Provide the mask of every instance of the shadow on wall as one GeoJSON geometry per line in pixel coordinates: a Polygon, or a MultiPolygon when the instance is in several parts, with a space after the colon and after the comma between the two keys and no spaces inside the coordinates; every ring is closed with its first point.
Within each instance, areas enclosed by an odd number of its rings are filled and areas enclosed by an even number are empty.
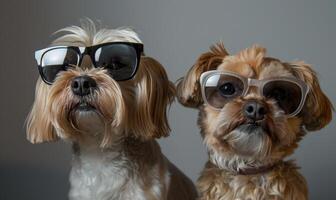
{"type": "Polygon", "coordinates": [[[15,199],[36,200],[40,199],[57,200],[64,199],[68,199],[67,195],[68,195],[69,186],[68,175],[64,170],[58,169],[54,169],[49,167],[41,166],[27,166],[23,164],[8,165],[0,164],[0,189],[0,200],[15,199]]]}

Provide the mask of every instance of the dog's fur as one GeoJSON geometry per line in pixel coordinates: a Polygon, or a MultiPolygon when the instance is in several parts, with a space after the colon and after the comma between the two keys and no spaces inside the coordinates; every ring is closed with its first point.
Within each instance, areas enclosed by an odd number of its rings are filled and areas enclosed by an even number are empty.
{"type": "MultiPolygon", "coordinates": [[[[89,57],[85,56],[81,66],[60,73],[52,85],[45,84],[40,78],[37,82],[35,100],[27,121],[27,137],[33,143],[54,141],[59,138],[73,142],[74,156],[70,178],[71,188],[68,197],[73,200],[157,200],[161,199],[178,200],[195,199],[196,191],[191,181],[180,171],[161,153],[160,148],[155,139],[164,136],[168,136],[170,130],[167,120],[166,112],[167,108],[174,98],[175,92],[174,86],[168,79],[165,71],[161,64],[152,58],[143,55],[136,75],[131,80],[117,82],[112,79],[104,69],[94,68],[89,57]],[[70,86],[72,79],[81,75],[88,75],[96,81],[98,89],[88,96],[82,97],[87,103],[96,109],[88,111],[77,110],[76,105],[81,99],[72,93],[70,86]]],[[[80,27],[74,26],[62,29],[60,33],[68,33],[54,41],[52,45],[91,46],[102,43],[118,41],[141,43],[137,34],[128,28],[112,29],[102,29],[97,31],[93,21],[85,20],[80,27]]]]}
{"type": "Polygon", "coordinates": [[[200,56],[193,67],[188,71],[187,75],[178,82],[177,95],[180,102],[185,106],[200,109],[198,124],[209,154],[209,159],[198,181],[198,189],[201,200],[231,200],[235,199],[244,200],[303,200],[308,198],[307,189],[305,180],[297,170],[297,166],[291,161],[282,160],[292,154],[302,137],[306,134],[305,130],[312,131],[319,130],[328,124],[332,117],[332,105],[326,96],[321,90],[316,74],[311,67],[303,62],[283,62],[275,58],[267,57],[265,49],[257,45],[243,50],[235,55],[229,55],[222,43],[218,43],[207,52],[200,56]],[[251,87],[246,96],[237,98],[225,104],[223,108],[219,111],[211,108],[203,102],[201,94],[200,77],[203,72],[216,69],[231,71],[250,78],[261,79],[276,77],[295,77],[302,80],[309,86],[310,90],[302,110],[296,117],[286,118],[281,110],[273,100],[267,100],[251,87]],[[244,103],[252,99],[260,101],[267,105],[269,110],[263,123],[269,128],[265,129],[261,127],[250,133],[249,130],[244,129],[244,125],[247,121],[242,110],[244,103]],[[256,173],[243,174],[239,172],[251,171],[256,173]]]}

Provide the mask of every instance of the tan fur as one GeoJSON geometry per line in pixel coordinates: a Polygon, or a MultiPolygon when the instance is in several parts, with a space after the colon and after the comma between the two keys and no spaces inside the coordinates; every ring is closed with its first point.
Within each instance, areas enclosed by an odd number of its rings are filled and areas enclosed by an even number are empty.
{"type": "Polygon", "coordinates": [[[161,64],[153,58],[149,57],[142,57],[141,64],[141,68],[135,77],[135,81],[141,83],[136,86],[138,89],[140,94],[137,98],[138,102],[135,102],[138,106],[136,114],[135,119],[130,120],[130,123],[133,123],[132,131],[140,137],[144,137],[146,134],[150,138],[158,138],[162,136],[168,136],[170,130],[167,119],[166,108],[174,99],[175,95],[175,86],[169,81],[165,71],[161,64]]]}
{"type": "Polygon", "coordinates": [[[196,192],[194,189],[194,184],[176,167],[161,153],[161,149],[156,141],[148,141],[140,142],[136,140],[130,139],[125,143],[125,148],[128,155],[131,158],[133,167],[138,170],[137,174],[141,179],[142,183],[142,187],[146,193],[146,199],[151,200],[158,200],[154,194],[153,194],[151,189],[160,185],[163,192],[162,196],[166,198],[163,199],[172,200],[194,200],[196,197],[196,192]],[[160,184],[153,182],[153,178],[154,174],[151,174],[151,170],[156,167],[158,168],[161,180],[165,180],[166,172],[169,171],[170,175],[170,185],[166,191],[165,184],[160,184]],[[142,159],[145,157],[146,158],[146,162],[142,159]]]}
{"type": "Polygon", "coordinates": [[[224,47],[221,43],[220,45],[212,46],[210,51],[205,53],[200,56],[194,66],[192,67],[184,78],[179,80],[177,88],[177,97],[179,98],[179,102],[188,107],[198,107],[202,103],[201,94],[199,83],[199,79],[202,72],[210,70],[216,68],[222,61],[224,57],[228,54],[224,47]]]}
{"type": "Polygon", "coordinates": [[[27,119],[27,129],[26,131],[28,140],[32,142],[33,143],[40,143],[46,141],[53,141],[57,140],[57,136],[48,116],[46,114],[48,111],[47,104],[46,106],[49,90],[47,85],[43,83],[41,79],[39,79],[36,85],[35,94],[35,100],[32,107],[27,119]]]}
{"type": "Polygon", "coordinates": [[[288,64],[292,69],[295,75],[303,80],[308,84],[311,89],[309,94],[308,94],[305,106],[303,109],[304,113],[303,118],[306,129],[310,131],[315,131],[320,129],[327,125],[332,119],[332,114],[333,106],[330,101],[327,97],[322,91],[320,87],[316,73],[311,67],[311,66],[307,64],[302,61],[297,61],[288,64]]]}
{"type": "Polygon", "coordinates": [[[200,194],[200,200],[212,200],[216,199],[225,200],[258,200],[262,199],[269,200],[298,200],[307,199],[307,192],[306,183],[302,175],[298,173],[297,168],[294,163],[286,162],[279,165],[269,173],[262,175],[259,174],[255,175],[238,175],[222,170],[210,163],[207,163],[198,182],[197,186],[200,194]]]}
{"type": "Polygon", "coordinates": [[[212,50],[200,56],[196,63],[188,72],[186,76],[179,81],[177,88],[178,99],[183,105],[200,109],[198,124],[201,129],[201,134],[209,154],[209,160],[198,181],[198,188],[201,200],[230,200],[234,199],[245,200],[303,200],[309,198],[305,181],[299,173],[294,163],[290,162],[284,162],[283,159],[293,153],[302,137],[306,134],[303,127],[309,130],[317,130],[327,125],[331,119],[332,105],[320,87],[315,73],[310,66],[302,62],[290,63],[285,63],[275,58],[267,57],[265,48],[255,45],[250,48],[245,49],[235,55],[228,55],[222,44],[215,45],[216,53],[212,50]],[[230,71],[245,77],[257,79],[265,79],[275,77],[295,77],[304,81],[311,88],[302,111],[296,116],[288,118],[283,114],[275,101],[263,98],[255,88],[250,88],[246,96],[237,98],[225,104],[221,110],[214,110],[203,102],[199,80],[202,73],[214,69],[230,71]],[[269,111],[262,123],[263,134],[245,134],[240,132],[239,126],[246,123],[248,119],[244,117],[242,108],[247,100],[255,100],[264,104],[269,111]],[[239,171],[274,165],[275,166],[271,171],[263,173],[250,175],[238,175],[239,171]],[[215,64],[210,64],[216,58],[215,64]]]}

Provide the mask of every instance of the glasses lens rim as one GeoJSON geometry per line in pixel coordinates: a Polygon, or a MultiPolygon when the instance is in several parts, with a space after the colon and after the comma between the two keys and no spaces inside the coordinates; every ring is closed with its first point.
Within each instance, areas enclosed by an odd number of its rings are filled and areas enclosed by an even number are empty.
{"type": "MultiPolygon", "coordinates": [[[[49,80],[47,79],[45,74],[43,71],[44,68],[51,65],[42,65],[44,57],[46,54],[51,52],[52,51],[59,49],[65,49],[70,50],[76,53],[77,59],[76,64],[77,66],[80,60],[80,55],[77,49],[80,47],[64,46],[55,46],[57,47],[52,47],[47,49],[42,53],[40,58],[38,67],[39,71],[41,77],[44,82],[50,85],[54,82],[57,75],[60,71],[63,71],[67,69],[67,65],[66,67],[63,63],[62,68],[63,66],[64,70],[61,70],[56,74],[54,79],[53,80],[49,80]]],[[[61,66],[60,64],[59,66],[61,66]]]]}
{"type": "Polygon", "coordinates": [[[309,92],[309,88],[307,84],[301,80],[293,77],[281,77],[277,78],[272,78],[265,80],[260,88],[260,93],[266,98],[267,98],[265,95],[264,89],[266,85],[276,81],[282,81],[290,83],[297,85],[300,89],[301,95],[300,93],[301,99],[300,97],[300,102],[294,111],[290,113],[286,113],[284,114],[288,117],[292,117],[296,115],[301,111],[308,93],[309,92]]]}
{"type": "MultiPolygon", "coordinates": [[[[201,74],[200,82],[201,86],[201,92],[204,103],[216,110],[221,110],[223,107],[220,108],[216,107],[209,102],[207,97],[206,94],[206,84],[209,79],[210,78],[216,75],[220,75],[218,76],[225,75],[230,76],[236,78],[240,80],[243,85],[243,89],[240,95],[237,95],[235,98],[239,96],[244,96],[246,92],[247,86],[247,79],[244,78],[237,74],[225,71],[211,70],[212,71],[208,71],[201,74]]],[[[217,85],[216,87],[218,87],[217,85]]]]}
{"type": "MultiPolygon", "coordinates": [[[[132,73],[128,76],[124,78],[117,78],[113,77],[114,80],[119,81],[123,81],[132,79],[136,73],[139,67],[143,45],[140,43],[119,42],[118,42],[114,42],[110,43],[106,43],[96,46],[96,48],[92,55],[92,58],[94,65],[97,68],[102,66],[98,66],[99,59],[96,59],[96,54],[98,50],[103,48],[102,47],[118,45],[124,45],[128,47],[133,49],[135,53],[135,57],[133,58],[135,62],[133,66],[132,67],[132,73]]],[[[104,69],[108,70],[108,68],[106,68],[104,69]]],[[[105,67],[101,67],[103,68],[105,67]]],[[[112,77],[112,74],[111,75],[112,77]]]]}

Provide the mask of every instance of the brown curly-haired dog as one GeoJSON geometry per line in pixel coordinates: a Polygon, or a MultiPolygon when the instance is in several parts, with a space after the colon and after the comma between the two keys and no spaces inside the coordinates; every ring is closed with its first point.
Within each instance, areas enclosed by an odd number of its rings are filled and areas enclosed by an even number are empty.
{"type": "Polygon", "coordinates": [[[328,124],[332,117],[332,105],[321,89],[315,73],[310,66],[302,62],[283,62],[276,58],[266,57],[264,48],[257,45],[243,50],[235,55],[229,55],[221,42],[212,47],[210,51],[201,55],[185,77],[179,81],[177,90],[179,101],[185,106],[200,109],[198,124],[201,129],[201,134],[208,149],[209,159],[198,181],[198,188],[201,200],[230,200],[237,199],[241,200],[282,199],[308,199],[308,193],[305,179],[297,170],[297,166],[291,161],[284,161],[284,158],[292,154],[303,136],[309,131],[319,130],[328,124]]]}

